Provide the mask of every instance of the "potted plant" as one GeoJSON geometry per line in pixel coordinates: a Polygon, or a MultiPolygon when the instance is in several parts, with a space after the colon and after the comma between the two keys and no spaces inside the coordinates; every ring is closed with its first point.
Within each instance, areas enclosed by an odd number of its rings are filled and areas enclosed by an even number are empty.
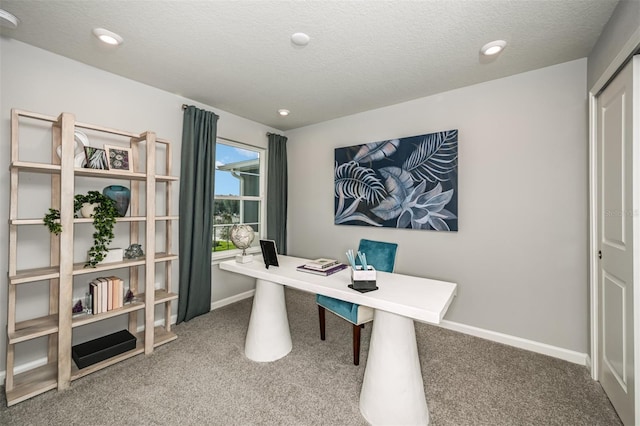
{"type": "MultiPolygon", "coordinates": [[[[94,267],[104,259],[109,250],[108,246],[111,242],[114,236],[113,229],[118,214],[115,202],[111,199],[97,191],[90,191],[86,194],[78,194],[74,196],[74,217],[78,217],[78,213],[85,204],[93,204],[94,208],[92,216],[95,230],[93,235],[94,243],[88,253],[89,259],[84,267],[94,267]]],[[[60,210],[50,208],[48,213],[44,217],[44,225],[48,227],[49,231],[57,235],[62,231],[62,227],[59,221],[60,217],[60,210]]]]}

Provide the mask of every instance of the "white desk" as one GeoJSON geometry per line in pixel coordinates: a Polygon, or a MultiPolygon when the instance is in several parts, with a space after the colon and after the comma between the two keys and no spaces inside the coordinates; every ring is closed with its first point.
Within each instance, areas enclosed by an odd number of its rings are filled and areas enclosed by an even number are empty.
{"type": "Polygon", "coordinates": [[[347,287],[350,282],[349,268],[328,277],[296,271],[296,267],[306,263],[307,259],[279,255],[279,266],[266,269],[259,255],[251,263],[241,264],[232,260],[220,263],[220,269],[256,278],[256,290],[245,345],[245,353],[248,358],[260,362],[268,362],[282,358],[291,351],[292,345],[284,297],[284,286],[324,295],[375,308],[371,339],[360,398],[360,410],[365,419],[373,425],[428,424],[429,418],[418,354],[413,320],[437,325],[443,317],[456,293],[456,284],[442,281],[377,271],[377,291],[360,293],[347,287]]]}

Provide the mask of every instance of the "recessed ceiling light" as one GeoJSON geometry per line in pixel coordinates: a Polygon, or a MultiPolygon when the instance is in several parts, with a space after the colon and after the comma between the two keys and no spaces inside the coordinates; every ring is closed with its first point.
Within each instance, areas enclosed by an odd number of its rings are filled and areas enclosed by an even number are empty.
{"type": "Polygon", "coordinates": [[[494,55],[502,51],[507,44],[507,42],[503,40],[495,40],[484,45],[481,49],[481,53],[484,55],[489,56],[494,55]]]}
{"type": "Polygon", "coordinates": [[[299,46],[305,46],[309,43],[310,39],[310,38],[307,34],[300,32],[298,32],[291,35],[291,41],[294,45],[299,46]]]}
{"type": "Polygon", "coordinates": [[[17,28],[18,24],[19,24],[19,20],[16,16],[5,10],[1,9],[0,10],[0,25],[10,28],[17,28]]]}
{"type": "Polygon", "coordinates": [[[290,113],[290,111],[286,109],[279,109],[278,112],[279,115],[284,116],[288,116],[290,113]]]}
{"type": "Polygon", "coordinates": [[[105,29],[101,28],[94,28],[93,33],[98,39],[107,44],[112,45],[118,45],[123,42],[123,38],[119,35],[115,33],[105,29]]]}

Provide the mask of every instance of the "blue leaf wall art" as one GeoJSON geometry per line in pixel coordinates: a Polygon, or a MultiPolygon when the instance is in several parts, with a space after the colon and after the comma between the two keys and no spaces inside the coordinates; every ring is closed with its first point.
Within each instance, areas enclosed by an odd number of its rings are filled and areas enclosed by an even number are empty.
{"type": "Polygon", "coordinates": [[[335,224],[402,228],[443,231],[458,231],[458,190],[457,186],[458,130],[449,130],[440,132],[370,143],[335,149],[334,191],[335,195],[335,224]]]}

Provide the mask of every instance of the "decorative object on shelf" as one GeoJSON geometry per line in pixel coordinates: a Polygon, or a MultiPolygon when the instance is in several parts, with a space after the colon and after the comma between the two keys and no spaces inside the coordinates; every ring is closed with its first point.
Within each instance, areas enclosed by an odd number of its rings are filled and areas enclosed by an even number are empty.
{"type": "Polygon", "coordinates": [[[81,206],[80,211],[80,213],[83,218],[89,218],[93,217],[95,210],[98,205],[97,203],[85,203],[81,206]]]}
{"type": "Polygon", "coordinates": [[[86,314],[92,314],[92,310],[93,298],[91,293],[90,292],[86,292],[85,295],[85,309],[84,309],[86,314]]]}
{"type": "Polygon", "coordinates": [[[87,164],[86,165],[87,168],[108,170],[109,167],[105,149],[95,147],[85,146],[84,148],[86,159],[87,164]]]}
{"type": "Polygon", "coordinates": [[[230,232],[230,238],[234,245],[238,248],[242,250],[242,254],[237,255],[235,259],[239,263],[247,263],[253,261],[253,255],[246,255],[246,249],[250,247],[253,241],[255,236],[253,228],[249,225],[233,225],[233,226],[230,232]]]}
{"type": "Polygon", "coordinates": [[[103,188],[103,194],[115,201],[117,210],[120,217],[124,217],[128,209],[130,201],[130,191],[127,187],[120,185],[111,185],[103,188]]]}
{"type": "MultiPolygon", "coordinates": [[[[84,148],[89,145],[88,138],[83,132],[75,130],[74,135],[74,168],[83,168],[86,163],[86,158],[84,148]]],[[[63,157],[62,156],[62,146],[60,145],[56,148],[56,152],[59,158],[63,157]]]]}
{"type": "Polygon", "coordinates": [[[83,305],[82,300],[77,300],[77,302],[73,305],[72,312],[74,314],[79,314],[84,312],[84,308],[83,305]]]}
{"type": "Polygon", "coordinates": [[[102,264],[120,262],[123,260],[123,249],[121,248],[109,248],[103,260],[98,263],[102,264]]]}
{"type": "Polygon", "coordinates": [[[140,244],[132,244],[125,250],[124,254],[124,258],[129,259],[136,259],[144,256],[144,253],[140,244]]]}
{"type": "Polygon", "coordinates": [[[117,332],[73,346],[72,349],[72,357],[79,369],[81,369],[125,352],[135,349],[136,345],[136,338],[127,330],[122,330],[117,332]]]}
{"type": "Polygon", "coordinates": [[[120,147],[116,146],[106,145],[104,146],[108,162],[108,169],[113,170],[126,171],[133,172],[133,165],[131,161],[132,156],[132,152],[131,148],[120,147]]]}
{"type": "Polygon", "coordinates": [[[125,297],[124,302],[127,304],[131,303],[134,301],[135,297],[134,293],[129,289],[126,294],[125,297]]]}
{"type": "MultiPolygon", "coordinates": [[[[113,229],[118,213],[116,208],[116,204],[113,200],[97,191],[89,191],[86,195],[78,194],[74,196],[74,210],[77,218],[77,213],[85,203],[90,204],[97,204],[93,213],[93,222],[95,230],[93,235],[94,243],[89,252],[89,260],[86,262],[85,267],[94,267],[104,259],[108,251],[107,247],[111,242],[114,236],[113,229]]],[[[44,217],[44,223],[52,233],[58,235],[63,230],[59,222],[60,216],[59,210],[50,208],[48,213],[44,217]]]]}

